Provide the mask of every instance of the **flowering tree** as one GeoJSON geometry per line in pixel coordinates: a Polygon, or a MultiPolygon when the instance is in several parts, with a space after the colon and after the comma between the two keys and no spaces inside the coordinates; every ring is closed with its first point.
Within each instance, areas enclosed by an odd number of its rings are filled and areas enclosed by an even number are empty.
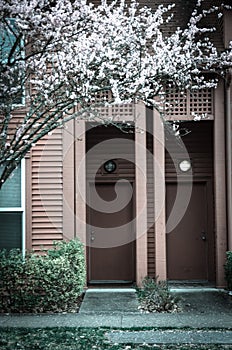
{"type": "MultiPolygon", "coordinates": [[[[126,103],[139,100],[160,110],[161,106],[159,97],[164,93],[166,84],[170,83],[179,89],[199,89],[216,85],[216,81],[206,78],[205,72],[224,72],[231,64],[232,59],[231,50],[220,54],[205,34],[212,29],[201,28],[200,23],[202,18],[212,11],[219,10],[215,7],[201,13],[199,0],[192,13],[187,26],[183,29],[177,28],[172,34],[164,35],[162,29],[171,18],[172,5],[166,7],[161,5],[154,10],[147,7],[142,8],[134,1],[126,5],[123,0],[108,3],[104,0],[99,5],[88,3],[84,0],[0,0],[0,160],[1,172],[0,187],[34,144],[45,135],[73,118],[91,120],[102,118],[97,112],[99,106],[126,103]],[[109,99],[104,98],[106,92],[110,92],[109,99]]],[[[102,122],[113,122],[111,119],[102,122]]]]}

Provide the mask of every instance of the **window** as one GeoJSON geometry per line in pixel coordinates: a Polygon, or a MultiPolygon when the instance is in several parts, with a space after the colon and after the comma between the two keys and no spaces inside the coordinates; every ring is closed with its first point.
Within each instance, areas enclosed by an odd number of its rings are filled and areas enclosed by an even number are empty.
{"type": "Polygon", "coordinates": [[[15,20],[13,19],[6,18],[0,26],[0,103],[4,105],[20,105],[24,104],[24,81],[25,77],[24,62],[24,44],[22,36],[17,27],[15,20]]]}
{"type": "Polygon", "coordinates": [[[24,192],[25,194],[24,180],[25,176],[24,171],[24,159],[19,167],[15,170],[11,178],[7,179],[6,183],[5,183],[0,191],[0,249],[7,248],[5,249],[19,248],[25,250],[24,228],[25,224],[25,207],[24,192]]]}

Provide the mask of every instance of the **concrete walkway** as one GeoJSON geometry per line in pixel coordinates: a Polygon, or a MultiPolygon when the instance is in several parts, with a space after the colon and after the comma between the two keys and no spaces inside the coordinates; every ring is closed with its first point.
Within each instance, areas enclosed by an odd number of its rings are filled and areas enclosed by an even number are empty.
{"type": "Polygon", "coordinates": [[[207,343],[222,344],[223,342],[227,344],[232,344],[232,297],[227,294],[213,290],[178,291],[182,300],[183,308],[183,312],[173,314],[161,313],[146,314],[139,311],[135,291],[131,289],[115,289],[111,290],[103,289],[89,289],[86,294],[79,313],[74,314],[10,315],[0,315],[0,327],[25,327],[34,328],[57,327],[108,327],[115,330],[111,332],[107,332],[107,336],[111,342],[130,342],[165,343],[181,343],[190,342],[192,343],[203,342],[203,337],[207,343]],[[134,327],[152,327],[153,330],[146,331],[130,332],[129,329],[134,327]]]}

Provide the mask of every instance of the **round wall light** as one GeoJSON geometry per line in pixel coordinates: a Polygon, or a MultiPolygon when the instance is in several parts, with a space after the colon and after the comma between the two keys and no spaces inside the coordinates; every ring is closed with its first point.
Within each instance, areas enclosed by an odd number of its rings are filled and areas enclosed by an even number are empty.
{"type": "Polygon", "coordinates": [[[191,168],[191,162],[188,160],[183,160],[179,162],[179,168],[182,172],[186,172],[190,170],[191,168]]]}
{"type": "Polygon", "coordinates": [[[115,161],[113,160],[108,160],[108,161],[104,163],[104,169],[107,173],[111,173],[115,171],[117,166],[116,165],[115,161]]]}

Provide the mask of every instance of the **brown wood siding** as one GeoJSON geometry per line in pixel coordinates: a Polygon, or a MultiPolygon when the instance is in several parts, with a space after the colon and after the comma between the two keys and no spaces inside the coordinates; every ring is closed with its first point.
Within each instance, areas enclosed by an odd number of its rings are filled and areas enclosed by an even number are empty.
{"type": "MultiPolygon", "coordinates": [[[[147,239],[148,245],[147,247],[148,251],[148,275],[151,277],[155,277],[155,243],[154,220],[154,182],[153,165],[153,161],[152,157],[148,157],[147,160],[147,208],[148,236],[148,241],[147,239]]],[[[153,135],[149,133],[147,133],[147,148],[150,153],[153,154],[153,135]]]]}
{"type": "MultiPolygon", "coordinates": [[[[147,6],[154,9],[161,5],[166,6],[170,5],[175,4],[175,7],[168,12],[164,17],[165,18],[171,14],[175,15],[173,17],[168,23],[164,22],[162,30],[165,35],[172,34],[177,27],[185,28],[195,6],[196,1],[182,1],[162,0],[151,1],[145,0],[140,0],[139,2],[140,6],[147,6]]],[[[220,18],[217,17],[217,12],[209,14],[206,18],[201,21],[201,25],[207,28],[211,27],[215,27],[217,29],[212,33],[208,33],[208,35],[218,49],[223,50],[223,37],[220,22],[220,18]]],[[[201,9],[207,9],[214,6],[219,6],[219,9],[221,4],[221,0],[203,0],[201,9]]]]}
{"type": "MultiPolygon", "coordinates": [[[[192,163],[193,177],[212,178],[213,176],[213,121],[202,121],[198,122],[185,122],[180,124],[182,128],[186,128],[190,133],[182,137],[182,140],[187,150],[192,163]]],[[[167,127],[166,130],[166,158],[165,162],[166,170],[166,179],[171,178],[175,178],[177,173],[175,168],[178,168],[178,162],[184,158],[185,152],[181,144],[175,137],[172,136],[171,137],[167,127]],[[171,151],[171,155],[167,150],[171,151]]],[[[187,174],[183,175],[186,176],[187,174]]]]}
{"type": "Polygon", "coordinates": [[[88,156],[87,153],[87,180],[93,180],[95,176],[96,169],[98,169],[96,176],[96,181],[108,181],[114,179],[125,179],[129,180],[134,181],[135,177],[135,167],[134,136],[135,138],[134,132],[130,133],[122,132],[119,128],[111,126],[107,127],[103,126],[97,126],[99,127],[92,128],[87,132],[86,143],[86,150],[87,152],[93,147],[100,143],[109,140],[111,140],[109,145],[107,142],[97,154],[93,153],[88,156]],[[117,169],[115,173],[109,174],[105,173],[102,166],[104,162],[112,158],[115,159],[114,154],[116,154],[117,169]],[[132,141],[129,143],[126,141],[128,140],[132,141]],[[131,161],[127,160],[131,158],[131,161]]]}
{"type": "Polygon", "coordinates": [[[63,219],[62,220],[63,208],[63,203],[62,168],[63,161],[62,146],[62,130],[58,129],[50,136],[48,136],[39,141],[37,145],[31,150],[32,159],[31,163],[32,181],[32,220],[31,224],[32,234],[32,247],[35,251],[39,249],[41,245],[46,249],[51,247],[54,240],[58,240],[62,239],[63,219]]]}

